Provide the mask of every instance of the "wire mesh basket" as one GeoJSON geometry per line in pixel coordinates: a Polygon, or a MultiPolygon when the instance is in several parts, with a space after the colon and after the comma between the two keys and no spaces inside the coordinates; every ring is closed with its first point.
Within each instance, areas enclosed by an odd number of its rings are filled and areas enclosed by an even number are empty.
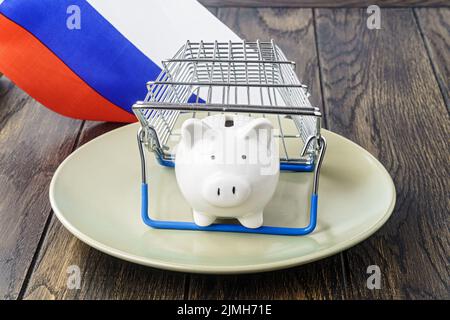
{"type": "Polygon", "coordinates": [[[142,165],[142,216],[145,223],[157,228],[207,230],[296,235],[307,234],[313,230],[316,224],[318,180],[320,167],[326,146],[325,139],[320,135],[321,123],[321,114],[319,109],[311,105],[307,88],[296,76],[294,62],[287,60],[280,48],[273,41],[267,42],[230,42],[193,42],[187,41],[178,51],[173,58],[162,61],[163,70],[156,80],[147,83],[148,92],[144,100],[134,103],[133,110],[142,125],[137,135],[142,165]],[[148,195],[146,169],[146,150],[152,152],[161,165],[173,167],[175,158],[174,143],[178,134],[175,129],[188,118],[201,118],[216,113],[243,113],[251,117],[265,117],[271,121],[276,130],[280,148],[280,170],[314,172],[313,190],[311,191],[310,222],[305,228],[293,228],[262,226],[256,229],[249,229],[239,225],[215,224],[208,227],[199,227],[193,223],[152,220],[148,214],[148,195]]]}

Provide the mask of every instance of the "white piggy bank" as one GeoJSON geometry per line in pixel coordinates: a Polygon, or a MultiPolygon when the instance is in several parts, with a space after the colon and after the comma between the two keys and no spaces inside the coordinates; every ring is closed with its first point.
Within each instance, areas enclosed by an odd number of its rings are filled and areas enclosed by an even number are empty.
{"type": "Polygon", "coordinates": [[[201,119],[189,119],[183,123],[181,131],[181,140],[176,149],[175,171],[178,184],[183,195],[193,209],[194,222],[200,226],[207,226],[213,223],[217,217],[230,218],[237,218],[242,225],[249,228],[259,228],[263,223],[263,210],[275,192],[279,176],[279,151],[272,132],[273,127],[268,119],[262,118],[256,119],[239,115],[226,115],[220,114],[201,119]]]}

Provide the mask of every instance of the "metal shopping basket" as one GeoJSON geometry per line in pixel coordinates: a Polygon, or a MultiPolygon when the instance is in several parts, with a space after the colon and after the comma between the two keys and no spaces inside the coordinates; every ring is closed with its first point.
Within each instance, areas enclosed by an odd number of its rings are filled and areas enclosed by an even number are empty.
{"type": "Polygon", "coordinates": [[[187,41],[172,58],[162,62],[163,70],[155,81],[151,81],[147,83],[148,92],[144,100],[134,103],[133,110],[141,124],[137,135],[142,169],[142,219],[148,225],[155,228],[255,233],[286,235],[304,235],[313,231],[317,220],[318,182],[320,169],[326,148],[326,141],[320,133],[321,127],[321,111],[309,103],[307,87],[299,82],[295,72],[295,63],[287,60],[280,48],[273,41],[239,42],[193,42],[187,41]],[[146,166],[146,154],[151,151],[162,166],[174,167],[175,154],[171,142],[177,134],[175,128],[180,127],[180,123],[191,116],[201,118],[214,113],[244,113],[250,116],[267,117],[277,129],[280,148],[280,170],[301,172],[313,172],[313,184],[311,195],[309,225],[299,228],[268,226],[252,229],[233,224],[215,224],[202,228],[191,222],[153,220],[148,213],[148,186],[146,166]],[[299,147],[293,151],[287,149],[287,139],[294,139],[299,147]],[[296,129],[292,132],[287,132],[288,122],[296,129]]]}

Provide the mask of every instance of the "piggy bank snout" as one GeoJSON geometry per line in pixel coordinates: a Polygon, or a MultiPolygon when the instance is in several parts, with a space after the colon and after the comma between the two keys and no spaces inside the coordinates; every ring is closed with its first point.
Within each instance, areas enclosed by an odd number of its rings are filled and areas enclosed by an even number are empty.
{"type": "Polygon", "coordinates": [[[250,194],[251,190],[250,184],[242,178],[238,176],[217,175],[206,180],[202,188],[202,195],[206,201],[213,205],[220,207],[230,207],[237,206],[246,201],[250,194]]]}

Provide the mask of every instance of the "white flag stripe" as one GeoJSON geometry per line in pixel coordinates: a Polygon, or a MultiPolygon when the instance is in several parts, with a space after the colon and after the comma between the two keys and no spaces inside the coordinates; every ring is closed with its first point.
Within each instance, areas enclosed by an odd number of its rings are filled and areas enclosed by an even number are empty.
{"type": "Polygon", "coordinates": [[[240,41],[239,37],[198,2],[194,0],[126,0],[87,0],[91,5],[123,35],[154,62],[161,67],[161,60],[172,57],[187,40],[197,41],[201,40],[208,41],[218,40],[223,41],[240,41]]]}

